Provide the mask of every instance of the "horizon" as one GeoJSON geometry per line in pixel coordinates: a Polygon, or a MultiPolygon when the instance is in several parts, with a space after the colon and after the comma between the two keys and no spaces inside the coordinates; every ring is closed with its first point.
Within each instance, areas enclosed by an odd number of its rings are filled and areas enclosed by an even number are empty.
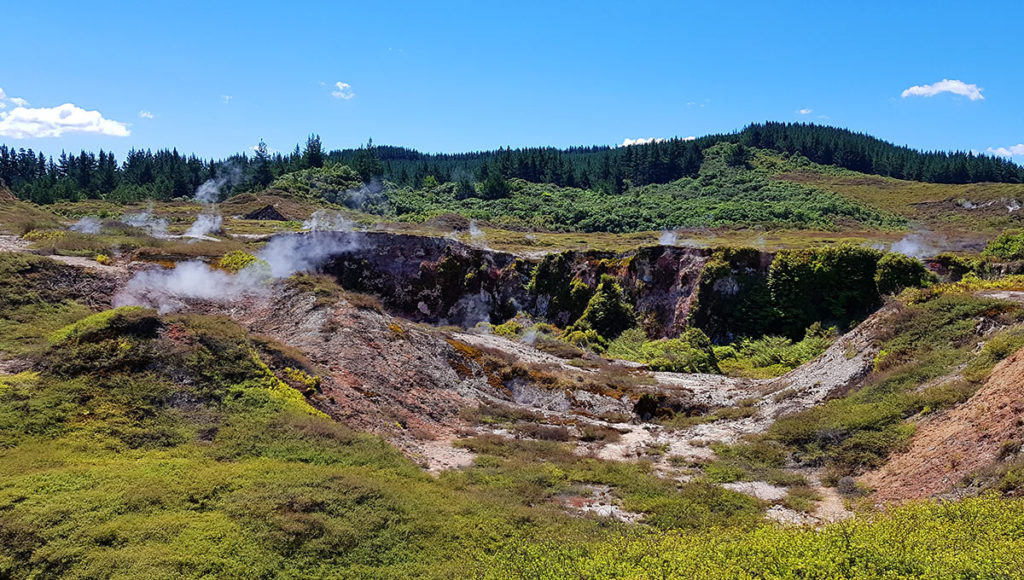
{"type": "MultiPolygon", "coordinates": [[[[661,138],[649,138],[627,139],[625,143],[605,144],[578,144],[558,147],[547,145],[499,146],[489,149],[440,151],[425,151],[397,143],[373,143],[373,147],[391,147],[403,149],[427,156],[483,155],[492,154],[502,150],[554,149],[560,151],[567,151],[571,149],[613,149],[675,140],[690,141],[714,136],[739,134],[748,127],[762,124],[779,123],[814,126],[846,131],[859,135],[864,135],[898,147],[902,147],[924,154],[969,154],[1007,160],[1016,165],[1024,167],[1024,158],[1017,158],[989,152],[966,149],[932,150],[914,148],[910,145],[892,142],[881,137],[850,128],[827,123],[774,121],[766,120],[744,124],[741,128],[730,131],[717,131],[705,134],[684,136],[677,135],[661,138]]],[[[256,146],[217,157],[207,157],[173,145],[166,147],[134,147],[123,153],[116,152],[112,149],[83,149],[79,151],[62,149],[61,153],[72,155],[81,152],[91,153],[114,152],[116,160],[123,161],[132,149],[139,151],[176,151],[184,157],[196,157],[206,162],[220,163],[236,156],[252,157],[255,153],[256,146]]],[[[324,141],[322,134],[312,133],[305,138],[286,149],[268,148],[272,156],[279,154],[286,158],[294,153],[297,146],[301,152],[308,138],[317,137],[324,141]]],[[[337,153],[353,151],[365,148],[367,142],[353,146],[337,148],[324,148],[325,153],[337,153]]],[[[56,160],[60,154],[53,151],[24,147],[37,155],[41,153],[49,160],[56,160]]],[[[0,139],[0,146],[6,146],[12,151],[23,148],[0,139]]]]}

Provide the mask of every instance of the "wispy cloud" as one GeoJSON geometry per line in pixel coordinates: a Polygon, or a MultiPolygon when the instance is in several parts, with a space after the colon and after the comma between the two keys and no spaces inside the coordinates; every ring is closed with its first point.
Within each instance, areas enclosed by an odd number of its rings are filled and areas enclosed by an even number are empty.
{"type": "Polygon", "coordinates": [[[813,113],[813,109],[809,108],[802,108],[797,111],[798,114],[803,115],[808,115],[812,113],[813,113]]]}
{"type": "Polygon", "coordinates": [[[334,98],[346,100],[352,99],[355,95],[350,84],[339,81],[333,85],[337,88],[330,93],[334,98]]]}
{"type": "Polygon", "coordinates": [[[990,147],[987,149],[987,153],[995,155],[1007,157],[1018,156],[1024,156],[1024,144],[1018,144],[1008,147],[1002,147],[994,148],[990,147]]]}
{"type": "Polygon", "coordinates": [[[222,103],[226,105],[230,104],[233,98],[233,96],[229,95],[222,95],[221,98],[222,103]]]}
{"type": "Polygon", "coordinates": [[[140,118],[148,119],[152,119],[154,118],[154,114],[152,112],[145,110],[140,110],[138,114],[140,118]]]}
{"type": "Polygon", "coordinates": [[[974,84],[969,84],[959,80],[953,80],[943,79],[942,81],[926,85],[915,85],[903,91],[901,97],[905,98],[913,96],[930,97],[943,93],[949,93],[967,97],[970,101],[980,100],[984,100],[982,93],[983,89],[974,84]]]}
{"type": "Polygon", "coordinates": [[[0,88],[0,109],[6,109],[9,104],[15,107],[9,111],[0,111],[0,136],[19,139],[32,138],[59,137],[68,133],[89,133],[116,136],[129,136],[130,132],[127,124],[104,118],[100,112],[85,110],[71,103],[67,103],[54,107],[29,108],[26,100],[14,97],[9,97],[0,88]]]}
{"type": "Polygon", "coordinates": [[[24,107],[29,105],[28,101],[22,98],[8,96],[2,88],[0,88],[0,109],[4,109],[8,107],[8,105],[12,105],[16,107],[24,107]]]}

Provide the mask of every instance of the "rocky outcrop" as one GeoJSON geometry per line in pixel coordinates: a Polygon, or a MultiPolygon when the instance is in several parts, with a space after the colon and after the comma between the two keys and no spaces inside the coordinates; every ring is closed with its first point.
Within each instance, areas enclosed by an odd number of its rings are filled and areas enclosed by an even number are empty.
{"type": "MultiPolygon", "coordinates": [[[[565,327],[578,317],[604,274],[618,279],[646,330],[653,336],[676,336],[686,327],[696,306],[702,273],[711,255],[711,250],[657,245],[624,253],[591,251],[550,254],[538,262],[507,253],[471,246],[451,239],[386,233],[338,233],[334,235],[345,237],[348,250],[333,256],[322,268],[347,289],[378,295],[391,313],[416,321],[471,327],[481,321],[501,323],[522,311],[565,327]]],[[[706,289],[702,311],[713,312],[719,295],[730,297],[734,292],[720,284],[706,289]]],[[[754,275],[767,273],[766,266],[754,275]]]]}
{"type": "Polygon", "coordinates": [[[526,289],[533,265],[511,254],[472,247],[451,239],[386,233],[340,233],[346,240],[347,250],[332,256],[322,268],[324,272],[334,276],[345,289],[378,295],[390,312],[415,321],[471,327],[480,321],[503,322],[522,310],[529,310],[530,302],[526,289]]]}

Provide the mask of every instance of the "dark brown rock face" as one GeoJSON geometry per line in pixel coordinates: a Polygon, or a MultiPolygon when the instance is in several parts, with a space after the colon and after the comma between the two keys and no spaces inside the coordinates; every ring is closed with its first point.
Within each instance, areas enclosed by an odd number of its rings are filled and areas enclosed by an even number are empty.
{"type": "Polygon", "coordinates": [[[616,278],[645,326],[653,335],[676,336],[687,324],[696,301],[701,275],[710,255],[710,250],[680,247],[656,246],[620,254],[594,251],[553,254],[540,261],[523,259],[511,254],[470,246],[451,239],[381,233],[336,233],[346,237],[347,250],[332,256],[322,268],[347,289],[378,295],[390,312],[416,321],[470,327],[481,321],[501,323],[522,311],[562,326],[573,321],[604,274],[616,278]]]}

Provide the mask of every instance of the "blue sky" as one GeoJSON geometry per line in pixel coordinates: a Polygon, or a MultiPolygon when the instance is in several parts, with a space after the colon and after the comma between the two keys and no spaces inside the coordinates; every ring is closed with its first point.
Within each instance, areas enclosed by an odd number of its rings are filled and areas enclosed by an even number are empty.
{"type": "Polygon", "coordinates": [[[625,139],[698,135],[736,130],[755,120],[814,121],[845,127],[922,149],[1004,149],[1023,164],[1024,122],[1024,80],[1018,54],[1024,2],[992,1],[973,5],[948,1],[852,2],[663,2],[249,2],[236,4],[188,2],[8,3],[0,20],[5,56],[0,62],[0,143],[57,153],[61,150],[175,147],[211,158],[246,150],[262,138],[274,149],[287,150],[316,131],[330,148],[356,146],[371,137],[377,142],[444,152],[536,145],[621,144],[625,139]]]}

